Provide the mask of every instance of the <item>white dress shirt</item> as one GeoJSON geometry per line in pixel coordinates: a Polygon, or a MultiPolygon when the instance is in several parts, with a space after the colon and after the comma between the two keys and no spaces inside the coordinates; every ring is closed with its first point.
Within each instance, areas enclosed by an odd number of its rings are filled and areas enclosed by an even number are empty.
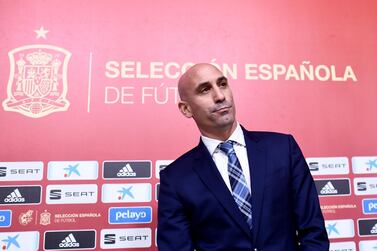
{"type": "MultiPolygon", "coordinates": [[[[228,173],[228,156],[222,151],[217,146],[224,141],[219,140],[206,137],[201,135],[202,140],[212,157],[217,167],[217,168],[221,175],[230,192],[232,192],[228,173]]],[[[227,140],[230,140],[236,142],[233,145],[236,154],[239,161],[249,189],[251,191],[250,171],[248,159],[246,146],[243,132],[241,127],[238,122],[235,130],[232,134],[227,140]]]]}

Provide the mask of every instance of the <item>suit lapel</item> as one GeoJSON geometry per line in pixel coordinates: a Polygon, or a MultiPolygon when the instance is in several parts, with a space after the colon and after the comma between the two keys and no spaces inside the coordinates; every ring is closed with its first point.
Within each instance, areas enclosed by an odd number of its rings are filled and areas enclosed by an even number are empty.
{"type": "Polygon", "coordinates": [[[254,137],[252,133],[247,131],[243,129],[244,132],[250,170],[251,181],[252,193],[252,213],[253,221],[252,219],[253,227],[253,240],[255,244],[258,233],[261,216],[263,201],[264,183],[267,166],[266,159],[266,151],[261,145],[258,138],[254,137]]]}
{"type": "Polygon", "coordinates": [[[222,178],[205,145],[200,140],[195,157],[195,161],[194,170],[208,189],[215,197],[234,221],[238,224],[241,229],[251,238],[251,233],[249,228],[242,214],[239,210],[230,192],[222,178]]]}

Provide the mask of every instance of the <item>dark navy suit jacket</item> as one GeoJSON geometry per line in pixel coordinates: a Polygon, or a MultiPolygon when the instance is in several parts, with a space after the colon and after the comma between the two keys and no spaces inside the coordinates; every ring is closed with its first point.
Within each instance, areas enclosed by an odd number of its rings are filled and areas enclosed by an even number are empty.
{"type": "Polygon", "coordinates": [[[215,165],[205,145],[200,141],[199,145],[176,160],[160,173],[160,181],[158,216],[158,232],[157,237],[158,247],[160,251],[221,251],[249,251],[253,250],[264,251],[329,251],[329,243],[319,203],[317,192],[307,164],[297,144],[291,135],[267,132],[250,132],[243,129],[245,138],[250,169],[252,193],[252,217],[253,226],[251,231],[215,165]]]}

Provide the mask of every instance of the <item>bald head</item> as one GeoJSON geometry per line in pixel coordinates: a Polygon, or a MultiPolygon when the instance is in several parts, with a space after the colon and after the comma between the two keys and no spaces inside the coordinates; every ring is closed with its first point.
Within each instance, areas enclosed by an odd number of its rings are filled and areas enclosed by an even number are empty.
{"type": "Polygon", "coordinates": [[[181,112],[185,117],[194,119],[202,135],[209,137],[223,140],[227,139],[234,130],[237,124],[235,117],[235,106],[234,106],[232,93],[227,79],[219,69],[210,64],[205,63],[201,63],[193,66],[184,73],[179,80],[178,85],[178,89],[181,101],[177,104],[181,112]]]}
{"type": "Polygon", "coordinates": [[[209,71],[216,71],[220,74],[223,75],[221,71],[216,67],[210,64],[206,63],[198,63],[189,68],[180,78],[178,82],[178,90],[181,100],[186,100],[187,98],[187,93],[190,88],[195,83],[194,81],[199,79],[209,71]]]}

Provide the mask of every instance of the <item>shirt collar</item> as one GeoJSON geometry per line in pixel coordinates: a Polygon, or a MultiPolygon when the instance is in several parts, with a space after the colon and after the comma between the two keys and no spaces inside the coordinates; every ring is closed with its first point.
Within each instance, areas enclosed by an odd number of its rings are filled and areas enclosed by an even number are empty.
{"type": "MultiPolygon", "coordinates": [[[[231,135],[227,140],[230,140],[236,142],[238,146],[239,145],[246,147],[243,131],[239,123],[238,122],[236,128],[234,131],[231,135]]],[[[210,138],[205,136],[201,135],[201,139],[211,155],[212,156],[218,149],[218,145],[223,142],[219,140],[210,138]]]]}

